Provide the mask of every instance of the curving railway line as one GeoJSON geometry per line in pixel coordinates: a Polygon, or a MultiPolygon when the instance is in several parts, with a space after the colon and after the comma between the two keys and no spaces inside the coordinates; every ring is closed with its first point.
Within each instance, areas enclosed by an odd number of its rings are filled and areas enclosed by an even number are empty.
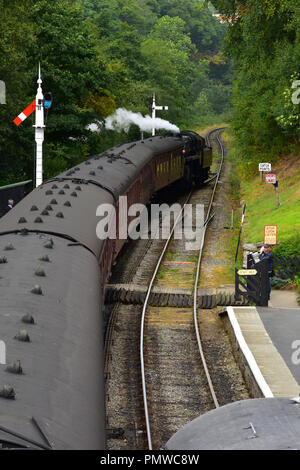
{"type": "MultiPolygon", "coordinates": [[[[207,335],[206,323],[212,324],[212,315],[207,317],[207,310],[198,310],[198,284],[207,226],[213,221],[212,209],[224,160],[224,150],[220,136],[222,129],[211,131],[207,137],[210,143],[214,138],[222,150],[217,173],[208,179],[206,186],[199,190],[193,190],[182,202],[182,208],[186,203],[196,204],[200,202],[205,205],[205,221],[198,253],[184,249],[185,240],[172,240],[172,233],[167,241],[155,240],[144,246],[144,254],[139,258],[137,254],[132,254],[140,275],[130,273],[126,281],[141,282],[145,285],[145,301],[142,308],[138,305],[115,304],[115,322],[109,337],[111,353],[107,366],[108,374],[107,386],[108,444],[108,449],[159,449],[181,427],[201,414],[215,407],[235,400],[247,394],[238,369],[234,367],[229,341],[219,323],[213,333],[213,342],[210,328],[207,335]],[[153,288],[169,292],[177,292],[178,284],[188,288],[193,294],[193,301],[189,305],[156,307],[151,302],[153,288]],[[214,372],[210,378],[211,368],[214,372]]],[[[175,224],[180,221],[182,214],[178,214],[175,224]]]]}

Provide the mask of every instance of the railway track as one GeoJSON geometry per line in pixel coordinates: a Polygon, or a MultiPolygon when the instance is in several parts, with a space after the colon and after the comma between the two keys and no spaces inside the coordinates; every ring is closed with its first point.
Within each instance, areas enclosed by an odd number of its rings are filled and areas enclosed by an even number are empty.
{"type": "MultiPolygon", "coordinates": [[[[229,341],[224,331],[222,322],[216,314],[212,315],[211,310],[198,310],[198,283],[206,229],[205,229],[198,254],[183,247],[186,240],[169,240],[167,244],[161,240],[153,240],[139,259],[140,264],[130,281],[142,284],[145,289],[145,303],[142,310],[139,305],[117,303],[114,309],[116,313],[108,343],[107,387],[108,449],[159,449],[181,427],[201,414],[217,406],[248,396],[238,368],[234,362],[229,341]],[[187,289],[193,290],[193,302],[188,305],[183,303],[181,308],[166,306],[154,307],[152,288],[169,291],[178,288],[178,284],[187,289]],[[212,369],[213,380],[209,377],[212,369]],[[140,324],[142,332],[140,337],[140,324]]],[[[184,198],[186,203],[196,204],[202,202],[205,207],[205,228],[213,221],[212,212],[213,205],[212,198],[216,193],[221,170],[221,165],[215,176],[210,178],[205,188],[193,192],[184,198]]],[[[220,129],[209,133],[208,142],[212,141],[215,134],[221,133],[220,129]]],[[[137,262],[138,258],[134,253],[133,257],[137,262]]]]}
{"type": "MultiPolygon", "coordinates": [[[[215,407],[219,407],[219,403],[217,397],[207,364],[202,345],[200,332],[198,324],[198,317],[197,313],[198,309],[198,286],[201,262],[204,245],[207,226],[214,216],[212,213],[212,205],[214,201],[216,191],[223,165],[225,149],[219,136],[222,129],[210,133],[207,138],[209,144],[213,133],[217,133],[217,140],[220,146],[221,152],[221,158],[218,170],[214,179],[215,181],[209,203],[206,209],[205,220],[203,226],[201,241],[199,249],[197,264],[194,283],[193,296],[193,314],[195,333],[197,339],[198,351],[205,374],[211,397],[215,407]]],[[[153,321],[151,315],[151,311],[147,313],[148,303],[153,285],[157,277],[158,272],[169,245],[173,237],[176,226],[183,218],[185,206],[190,202],[193,192],[192,190],[175,221],[169,237],[166,242],[159,258],[152,277],[149,284],[147,293],[142,312],[141,326],[140,345],[141,376],[142,380],[143,397],[148,446],[149,450],[153,450],[148,398],[147,389],[147,383],[145,367],[145,359],[146,349],[144,344],[145,330],[145,323],[153,321]]],[[[152,360],[156,357],[157,351],[152,351],[152,360]]],[[[158,430],[156,430],[154,435],[158,435],[158,430]]],[[[147,348],[149,355],[149,345],[147,348]]],[[[151,367],[149,363],[147,367],[151,367]]]]}

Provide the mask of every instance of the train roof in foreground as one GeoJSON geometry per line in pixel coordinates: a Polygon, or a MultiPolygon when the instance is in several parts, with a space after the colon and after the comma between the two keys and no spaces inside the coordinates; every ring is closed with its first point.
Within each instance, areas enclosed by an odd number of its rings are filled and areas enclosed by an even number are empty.
{"type": "Polygon", "coordinates": [[[177,432],[167,443],[163,448],[167,450],[300,450],[300,405],[287,398],[261,398],[238,401],[208,412],[192,421],[177,432]]]}

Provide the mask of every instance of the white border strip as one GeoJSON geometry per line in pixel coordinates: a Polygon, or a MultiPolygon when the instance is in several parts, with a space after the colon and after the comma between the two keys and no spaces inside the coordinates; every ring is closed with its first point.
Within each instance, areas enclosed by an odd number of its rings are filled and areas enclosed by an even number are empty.
{"type": "Polygon", "coordinates": [[[270,398],[274,397],[274,396],[263,375],[251,351],[246,342],[235,314],[233,307],[226,307],[228,315],[230,321],[236,338],[243,354],[257,383],[263,394],[265,398],[270,398]]]}

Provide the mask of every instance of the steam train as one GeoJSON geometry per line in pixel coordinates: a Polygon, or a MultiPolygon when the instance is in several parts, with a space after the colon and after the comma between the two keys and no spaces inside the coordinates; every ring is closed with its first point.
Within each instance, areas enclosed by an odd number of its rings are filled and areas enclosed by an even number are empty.
{"type": "Polygon", "coordinates": [[[102,330],[102,309],[105,284],[110,274],[111,266],[126,240],[121,239],[99,239],[96,234],[98,205],[113,204],[118,215],[120,196],[127,196],[128,207],[135,203],[147,204],[154,193],[176,181],[186,185],[203,183],[207,178],[212,159],[212,151],[203,138],[192,131],[185,131],[178,134],[168,134],[114,147],[45,182],[30,193],[0,220],[0,448],[21,449],[105,449],[105,411],[102,330]]]}

